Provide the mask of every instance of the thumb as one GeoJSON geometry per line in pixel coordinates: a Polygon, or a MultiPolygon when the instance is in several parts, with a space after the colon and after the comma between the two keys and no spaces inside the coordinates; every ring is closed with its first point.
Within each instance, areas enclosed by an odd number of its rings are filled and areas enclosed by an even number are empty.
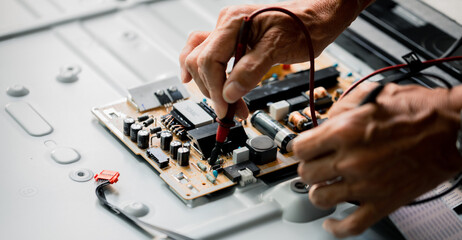
{"type": "Polygon", "coordinates": [[[254,49],[247,54],[243,56],[233,69],[224,85],[223,92],[223,97],[225,101],[229,103],[233,103],[243,96],[248,92],[254,88],[261,80],[262,76],[270,69],[273,63],[272,62],[268,52],[263,49],[262,44],[257,44],[254,49]]]}

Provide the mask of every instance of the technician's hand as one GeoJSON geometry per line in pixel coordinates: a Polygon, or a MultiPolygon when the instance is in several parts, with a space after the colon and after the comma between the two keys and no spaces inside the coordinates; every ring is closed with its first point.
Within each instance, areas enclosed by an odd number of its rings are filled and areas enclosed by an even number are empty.
{"type": "Polygon", "coordinates": [[[205,96],[212,99],[215,105],[215,110],[219,117],[224,117],[227,110],[227,103],[238,102],[237,115],[242,118],[247,118],[248,110],[241,97],[256,86],[260,81],[262,76],[276,63],[295,63],[309,60],[308,49],[303,35],[291,18],[281,13],[268,12],[256,17],[253,24],[247,53],[238,63],[226,82],[226,67],[228,62],[233,55],[238,32],[244,17],[249,15],[254,11],[263,7],[276,6],[285,8],[293,12],[302,19],[311,34],[316,56],[344,30],[367,4],[368,0],[353,1],[315,0],[307,1],[298,0],[268,5],[248,5],[228,7],[222,10],[215,28],[212,32],[193,32],[189,37],[180,57],[180,63],[182,71],[182,80],[186,83],[194,79],[200,89],[205,96]]]}
{"type": "Polygon", "coordinates": [[[330,119],[315,129],[305,132],[295,139],[294,153],[301,160],[298,171],[303,181],[312,185],[309,196],[313,204],[322,208],[330,208],[341,202],[352,200],[361,202],[359,208],[343,220],[329,219],[324,222],[324,228],[338,237],[360,234],[370,226],[401,206],[411,202],[420,195],[435,187],[440,183],[452,177],[462,170],[462,160],[455,146],[459,122],[458,109],[454,107],[449,99],[453,90],[441,89],[431,90],[418,86],[400,86],[393,84],[387,85],[377,98],[377,104],[367,104],[358,108],[359,103],[377,84],[363,84],[341,101],[335,104],[330,112],[330,119]],[[324,182],[341,176],[342,180],[329,185],[324,182]]]}

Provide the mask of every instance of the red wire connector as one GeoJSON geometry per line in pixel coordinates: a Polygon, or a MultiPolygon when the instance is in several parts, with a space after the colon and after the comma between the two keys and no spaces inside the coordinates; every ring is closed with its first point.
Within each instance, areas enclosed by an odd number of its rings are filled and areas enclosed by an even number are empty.
{"type": "Polygon", "coordinates": [[[115,171],[105,170],[104,170],[100,173],[95,175],[94,179],[97,181],[105,180],[109,181],[110,184],[116,183],[118,180],[119,175],[120,177],[120,173],[115,171]]]}

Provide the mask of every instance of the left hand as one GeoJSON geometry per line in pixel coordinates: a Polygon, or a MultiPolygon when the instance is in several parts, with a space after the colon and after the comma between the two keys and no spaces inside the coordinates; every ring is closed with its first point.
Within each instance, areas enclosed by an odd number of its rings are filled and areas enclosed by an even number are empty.
{"type": "Polygon", "coordinates": [[[440,183],[452,177],[462,170],[462,160],[455,146],[457,131],[460,128],[458,110],[451,107],[449,96],[451,90],[445,89],[430,90],[416,85],[400,86],[393,84],[388,84],[379,95],[376,104],[367,104],[357,108],[359,103],[377,84],[365,83],[360,85],[351,93],[333,106],[329,113],[329,120],[318,127],[303,133],[294,140],[294,155],[300,159],[298,171],[303,181],[311,185],[309,196],[313,204],[322,208],[330,208],[341,202],[352,200],[361,202],[359,208],[343,220],[329,219],[325,221],[323,227],[338,237],[360,234],[370,226],[401,206],[411,202],[417,197],[435,187],[440,183]],[[340,176],[342,180],[332,184],[325,183],[340,176]]]}

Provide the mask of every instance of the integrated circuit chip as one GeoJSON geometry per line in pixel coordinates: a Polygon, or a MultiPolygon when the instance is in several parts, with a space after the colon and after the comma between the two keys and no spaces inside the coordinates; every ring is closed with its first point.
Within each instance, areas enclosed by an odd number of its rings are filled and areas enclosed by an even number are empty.
{"type": "Polygon", "coordinates": [[[195,128],[199,127],[213,123],[214,119],[202,108],[197,104],[191,100],[185,100],[187,101],[180,102],[173,104],[173,109],[174,109],[180,114],[195,128]]]}

